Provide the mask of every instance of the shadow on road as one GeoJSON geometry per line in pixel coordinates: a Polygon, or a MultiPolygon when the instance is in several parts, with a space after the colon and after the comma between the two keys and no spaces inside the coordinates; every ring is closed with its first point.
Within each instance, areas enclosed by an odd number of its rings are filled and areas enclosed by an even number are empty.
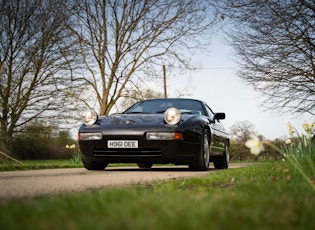
{"type": "MultiPolygon", "coordinates": [[[[104,170],[107,171],[146,171],[144,172],[151,171],[156,172],[160,171],[163,172],[170,171],[168,172],[173,172],[186,171],[184,172],[190,171],[194,171],[185,166],[154,166],[150,169],[141,169],[136,166],[132,167],[130,166],[126,166],[128,167],[108,167],[104,170]]],[[[215,171],[215,169],[213,168],[211,168],[207,171],[215,171]]]]}

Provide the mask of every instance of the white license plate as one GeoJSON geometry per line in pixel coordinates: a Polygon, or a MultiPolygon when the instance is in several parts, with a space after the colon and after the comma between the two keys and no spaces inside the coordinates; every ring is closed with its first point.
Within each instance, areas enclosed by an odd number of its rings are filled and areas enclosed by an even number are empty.
{"type": "Polygon", "coordinates": [[[107,143],[108,148],[138,148],[138,141],[136,140],[108,140],[107,143]]]}

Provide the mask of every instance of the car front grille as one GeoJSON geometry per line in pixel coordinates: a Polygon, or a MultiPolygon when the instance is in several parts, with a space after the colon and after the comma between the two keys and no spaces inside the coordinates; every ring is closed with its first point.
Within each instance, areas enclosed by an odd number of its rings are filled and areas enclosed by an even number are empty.
{"type": "Polygon", "coordinates": [[[94,149],[94,155],[97,157],[149,157],[161,157],[161,150],[159,149],[116,149],[112,148],[114,149],[94,149]]]}

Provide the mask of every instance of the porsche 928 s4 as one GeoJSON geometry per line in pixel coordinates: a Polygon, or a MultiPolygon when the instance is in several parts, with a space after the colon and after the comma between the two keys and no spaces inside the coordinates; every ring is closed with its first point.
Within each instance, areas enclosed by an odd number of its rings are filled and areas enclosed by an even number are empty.
{"type": "Polygon", "coordinates": [[[141,168],[149,169],[154,164],[164,164],[187,165],[193,170],[204,171],[209,169],[209,163],[213,162],[215,169],[224,169],[229,167],[229,136],[220,120],[225,119],[225,113],[216,113],[204,102],[199,100],[178,98],[174,99],[166,99],[154,99],[141,101],[136,103],[122,113],[105,116],[98,116],[94,111],[90,110],[86,111],[83,116],[83,123],[79,130],[78,134],[79,144],[82,155],[82,159],[84,167],[89,170],[104,170],[109,163],[135,163],[141,168]]]}

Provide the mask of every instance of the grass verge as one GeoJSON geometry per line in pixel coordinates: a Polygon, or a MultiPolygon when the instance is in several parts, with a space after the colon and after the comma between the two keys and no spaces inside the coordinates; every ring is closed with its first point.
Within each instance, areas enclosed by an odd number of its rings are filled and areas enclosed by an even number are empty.
{"type": "MultiPolygon", "coordinates": [[[[0,164],[0,172],[3,171],[9,171],[26,170],[47,169],[68,168],[82,168],[84,167],[81,161],[74,163],[73,161],[65,159],[61,159],[63,160],[23,160],[21,161],[23,164],[14,163],[0,164]]],[[[112,163],[114,164],[109,164],[108,168],[109,167],[115,167],[132,166],[136,166],[136,164],[116,163],[112,163]]]]}
{"type": "Polygon", "coordinates": [[[20,161],[24,164],[14,163],[0,164],[0,171],[7,171],[24,170],[43,169],[62,168],[74,168],[83,167],[81,161],[77,163],[72,162],[69,158],[69,160],[22,160],[20,161]]]}
{"type": "Polygon", "coordinates": [[[314,192],[295,170],[287,163],[280,162],[276,163],[265,164],[242,168],[217,171],[205,177],[170,181],[144,186],[134,186],[126,188],[114,188],[99,190],[90,190],[86,192],[71,195],[51,196],[23,201],[8,201],[0,205],[0,229],[7,229],[107,229],[200,229],[308,229],[315,229],[314,213],[315,209],[315,196],[314,192]]]}

